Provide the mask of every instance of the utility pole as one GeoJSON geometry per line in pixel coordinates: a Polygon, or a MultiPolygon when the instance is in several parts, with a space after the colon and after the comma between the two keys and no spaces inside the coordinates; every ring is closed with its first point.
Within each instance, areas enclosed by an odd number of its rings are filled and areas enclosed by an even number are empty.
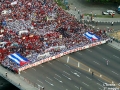
{"type": "Polygon", "coordinates": [[[40,86],[41,87],[38,83],[38,90],[40,90],[40,86]]]}
{"type": "Polygon", "coordinates": [[[79,87],[79,90],[82,90],[82,87],[79,87]]]}

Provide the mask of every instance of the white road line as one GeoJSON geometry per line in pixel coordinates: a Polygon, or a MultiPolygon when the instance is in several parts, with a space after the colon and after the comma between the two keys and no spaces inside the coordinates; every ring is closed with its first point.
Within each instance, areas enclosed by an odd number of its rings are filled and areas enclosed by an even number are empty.
{"type": "Polygon", "coordinates": [[[98,49],[102,49],[100,47],[96,46],[98,49]]]}
{"type": "Polygon", "coordinates": [[[113,71],[112,71],[114,74],[119,75],[119,74],[113,71]]]}
{"type": "Polygon", "coordinates": [[[54,75],[59,76],[57,77],[62,78],[57,74],[54,75]]]}
{"type": "Polygon", "coordinates": [[[47,77],[46,78],[48,79],[52,81],[53,81],[51,78],[47,77]]]}
{"type": "Polygon", "coordinates": [[[90,86],[84,82],[81,82],[87,86],[90,86]]]}
{"type": "Polygon", "coordinates": [[[51,61],[50,63],[49,61],[48,63],[52,65],[51,61]]]}
{"type": "Polygon", "coordinates": [[[36,80],[39,82],[43,84],[44,83],[39,80],[36,80]]]}
{"type": "Polygon", "coordinates": [[[63,82],[55,77],[54,78],[61,83],[63,83],[63,82]]]}
{"type": "Polygon", "coordinates": [[[59,62],[60,62],[58,59],[56,60],[59,62]]]}
{"type": "Polygon", "coordinates": [[[76,73],[71,71],[71,73],[72,73],[78,77],[81,77],[76,73]]]}
{"type": "Polygon", "coordinates": [[[32,68],[35,72],[37,70],[33,68],[32,68]]]}
{"type": "Polygon", "coordinates": [[[71,75],[65,71],[62,71],[65,73],[69,75],[71,75]]]}
{"type": "Polygon", "coordinates": [[[79,87],[74,85],[78,90],[79,88],[79,87]]]}
{"type": "Polygon", "coordinates": [[[120,58],[120,57],[119,57],[115,55],[113,55],[114,57],[119,58],[120,58]]]}
{"type": "Polygon", "coordinates": [[[98,62],[94,61],[93,62],[95,63],[99,65],[100,65],[98,62]]]}
{"type": "Polygon", "coordinates": [[[86,76],[87,79],[92,80],[92,79],[86,76]]]}
{"type": "Polygon", "coordinates": [[[104,87],[98,83],[97,84],[102,87],[104,87]]]}
{"type": "Polygon", "coordinates": [[[99,79],[97,80],[100,81],[101,83],[105,83],[99,79]]]}
{"type": "Polygon", "coordinates": [[[93,52],[91,50],[87,49],[89,52],[93,52]]]}
{"type": "Polygon", "coordinates": [[[109,46],[119,51],[120,51],[119,49],[112,45],[108,44],[108,46],[109,46]]]}
{"type": "Polygon", "coordinates": [[[77,73],[81,74],[79,71],[75,70],[77,73]]]}
{"type": "Polygon", "coordinates": [[[22,72],[27,73],[25,71],[22,72]]]}
{"type": "Polygon", "coordinates": [[[45,81],[52,86],[53,86],[55,85],[51,83],[46,80],[45,81]]]}
{"type": "Polygon", "coordinates": [[[104,90],[100,88],[98,88],[101,90],[104,90]]]}
{"type": "Polygon", "coordinates": [[[76,52],[81,55],[83,55],[79,52],[76,52]]]}
{"type": "Polygon", "coordinates": [[[70,80],[72,80],[72,79],[63,74],[62,73],[63,76],[70,80]]]}
{"type": "Polygon", "coordinates": [[[110,62],[109,60],[103,57],[104,60],[108,60],[110,62]]]}
{"type": "Polygon", "coordinates": [[[45,66],[41,65],[39,66],[43,67],[45,66]]]}
{"type": "Polygon", "coordinates": [[[67,67],[69,68],[71,67],[66,64],[63,64],[67,67]]]}

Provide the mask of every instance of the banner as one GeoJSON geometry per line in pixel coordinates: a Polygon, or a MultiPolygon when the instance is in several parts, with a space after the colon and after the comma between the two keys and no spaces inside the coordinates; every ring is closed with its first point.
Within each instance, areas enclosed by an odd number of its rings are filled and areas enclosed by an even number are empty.
{"type": "Polygon", "coordinates": [[[47,58],[36,62],[32,64],[30,64],[26,66],[19,68],[18,71],[20,72],[27,69],[41,64],[55,59],[68,54],[71,53],[78,51],[83,50],[87,48],[88,48],[102,44],[107,43],[105,42],[109,40],[107,38],[106,40],[98,42],[91,44],[81,47],[78,47],[74,49],[70,50],[69,50],[63,53],[61,53],[52,57],[47,58]]]}

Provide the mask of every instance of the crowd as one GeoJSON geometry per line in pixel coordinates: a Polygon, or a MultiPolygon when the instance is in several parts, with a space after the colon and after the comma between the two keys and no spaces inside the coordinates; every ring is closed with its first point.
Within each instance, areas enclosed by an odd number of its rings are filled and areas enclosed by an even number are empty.
{"type": "Polygon", "coordinates": [[[17,52],[21,54],[22,56],[27,57],[30,62],[28,63],[33,63],[41,59],[48,57],[48,56],[38,59],[37,56],[41,54],[41,55],[45,53],[49,52],[51,57],[52,56],[58,54],[61,52],[64,52],[73,48],[86,45],[97,41],[91,41],[84,36],[83,34],[88,31],[93,33],[100,37],[100,40],[106,39],[107,37],[104,31],[100,30],[97,31],[90,27],[77,21],[74,16],[72,16],[59,7],[58,6],[54,1],[55,0],[16,0],[18,1],[10,0],[1,0],[0,3],[1,6],[0,11],[0,38],[0,42],[7,42],[1,46],[0,49],[0,62],[1,62],[3,66],[10,68],[14,70],[22,66],[20,66],[10,60],[7,56],[8,55],[17,52]],[[56,46],[65,46],[65,48],[54,48],[50,49],[48,48],[55,47],[56,46]],[[7,12],[2,12],[5,11],[7,12]]]}

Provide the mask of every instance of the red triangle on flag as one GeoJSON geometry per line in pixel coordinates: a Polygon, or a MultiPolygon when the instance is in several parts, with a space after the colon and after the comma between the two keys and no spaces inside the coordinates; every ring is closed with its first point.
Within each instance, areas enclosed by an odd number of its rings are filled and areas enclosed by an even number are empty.
{"type": "Polygon", "coordinates": [[[20,66],[22,66],[28,62],[20,61],[20,66]]]}

